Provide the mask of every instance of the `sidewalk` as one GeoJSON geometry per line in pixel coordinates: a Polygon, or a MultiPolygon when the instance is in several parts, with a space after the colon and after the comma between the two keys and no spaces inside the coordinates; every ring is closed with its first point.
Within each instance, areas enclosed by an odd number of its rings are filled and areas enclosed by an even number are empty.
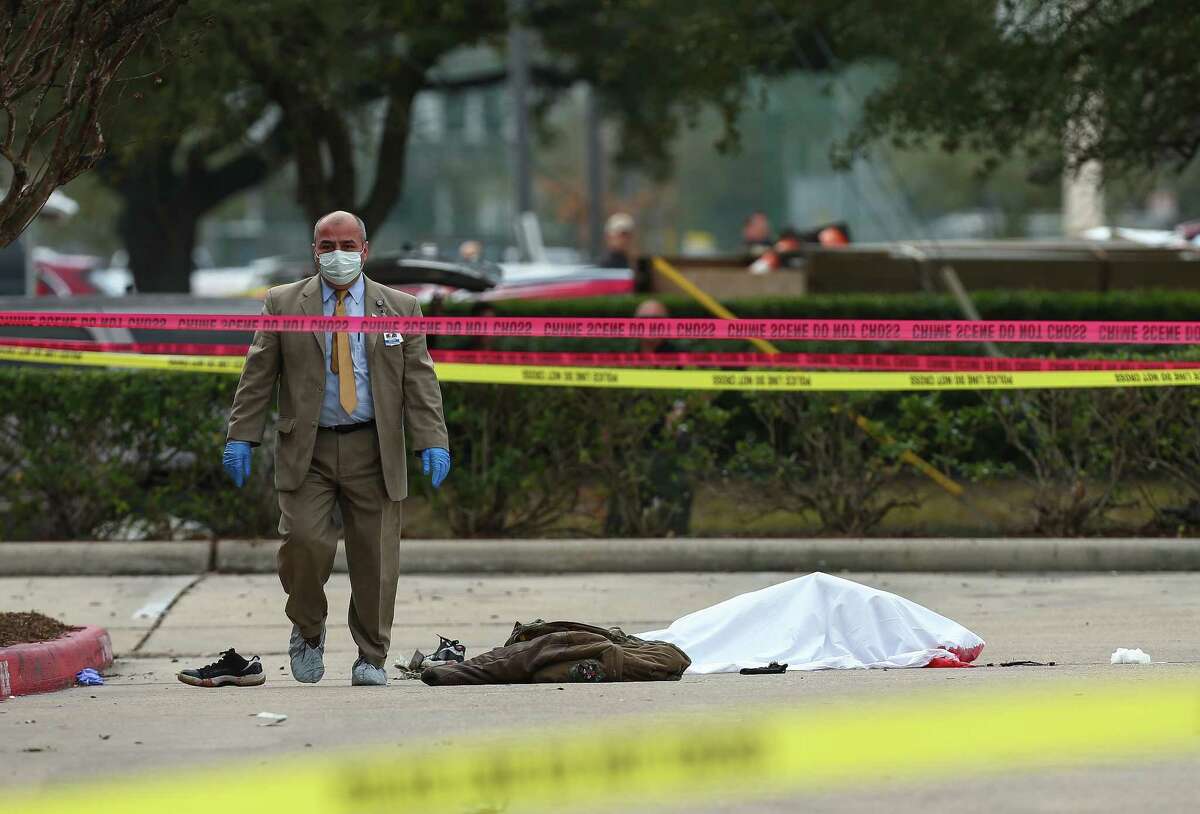
{"type": "MultiPolygon", "coordinates": [[[[402,544],[402,572],[410,574],[523,574],[703,572],[808,571],[943,572],[1059,572],[1200,571],[1200,538],[988,539],[922,538],[878,539],[670,538],[666,539],[468,540],[405,540],[402,544]]],[[[278,541],[223,540],[212,542],[122,542],[0,543],[0,576],[35,575],[173,575],[214,571],[228,573],[274,573],[278,541]]],[[[344,554],[339,551],[336,569],[345,571],[344,554]]]]}

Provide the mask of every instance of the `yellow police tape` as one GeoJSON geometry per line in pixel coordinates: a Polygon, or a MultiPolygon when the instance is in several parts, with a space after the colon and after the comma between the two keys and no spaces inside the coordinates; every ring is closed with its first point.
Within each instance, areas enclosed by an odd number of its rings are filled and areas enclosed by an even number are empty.
{"type": "MultiPolygon", "coordinates": [[[[929,778],[958,782],[969,773],[1017,770],[1137,757],[1167,756],[1200,750],[1200,687],[1195,682],[1153,681],[1138,684],[1042,685],[1036,691],[972,694],[922,693],[902,701],[857,703],[854,708],[771,710],[735,717],[706,714],[692,722],[623,721],[502,740],[490,738],[423,751],[360,750],[280,759],[270,767],[185,772],[89,785],[6,799],[6,809],[25,814],[116,814],[209,814],[213,811],[259,809],[297,814],[394,814],[398,811],[644,810],[652,804],[729,795],[742,799],[763,794],[809,791],[844,784],[859,788],[879,779],[929,778]]],[[[964,785],[958,802],[967,802],[971,791],[964,785]]]]}
{"type": "MultiPolygon", "coordinates": [[[[613,388],[758,391],[882,391],[1040,389],[1188,386],[1200,384],[1200,368],[1147,370],[990,372],[982,373],[872,371],[860,372],[822,371],[689,370],[440,363],[437,367],[439,381],[448,382],[613,388]]],[[[189,356],[65,350],[0,346],[0,360],[54,364],[239,374],[244,359],[230,356],[189,356]]]]}

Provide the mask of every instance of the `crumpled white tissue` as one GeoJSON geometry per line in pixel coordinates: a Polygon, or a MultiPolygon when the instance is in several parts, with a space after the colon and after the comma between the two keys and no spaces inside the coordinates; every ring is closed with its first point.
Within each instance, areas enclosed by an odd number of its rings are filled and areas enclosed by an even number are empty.
{"type": "Polygon", "coordinates": [[[1151,664],[1151,657],[1139,648],[1128,649],[1126,648],[1117,648],[1111,656],[1110,664],[1122,664],[1126,663],[1135,664],[1151,664]]]}

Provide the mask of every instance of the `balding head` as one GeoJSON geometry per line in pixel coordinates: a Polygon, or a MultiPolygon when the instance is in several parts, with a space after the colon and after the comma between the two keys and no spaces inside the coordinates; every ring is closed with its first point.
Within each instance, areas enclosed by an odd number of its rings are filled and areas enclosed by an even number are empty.
{"type": "Polygon", "coordinates": [[[335,229],[341,234],[345,229],[353,227],[358,230],[358,241],[363,244],[367,244],[367,238],[365,224],[357,215],[346,211],[339,210],[327,214],[318,219],[314,227],[313,239],[314,245],[319,244],[322,231],[327,232],[331,229],[335,229]]]}
{"type": "Polygon", "coordinates": [[[637,306],[634,316],[638,318],[666,318],[670,316],[669,312],[665,306],[659,301],[652,299],[646,299],[637,306]]]}

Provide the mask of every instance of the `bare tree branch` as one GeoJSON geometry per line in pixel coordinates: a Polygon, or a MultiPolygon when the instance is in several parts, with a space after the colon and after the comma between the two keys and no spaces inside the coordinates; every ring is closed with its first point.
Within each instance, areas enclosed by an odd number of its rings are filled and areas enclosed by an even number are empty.
{"type": "Polygon", "coordinates": [[[188,0],[12,0],[0,7],[0,110],[6,118],[0,136],[0,159],[9,165],[10,185],[0,200],[0,247],[11,242],[28,226],[53,191],[94,166],[105,146],[99,119],[107,102],[107,91],[125,60],[146,36],[160,27],[188,0]]]}

